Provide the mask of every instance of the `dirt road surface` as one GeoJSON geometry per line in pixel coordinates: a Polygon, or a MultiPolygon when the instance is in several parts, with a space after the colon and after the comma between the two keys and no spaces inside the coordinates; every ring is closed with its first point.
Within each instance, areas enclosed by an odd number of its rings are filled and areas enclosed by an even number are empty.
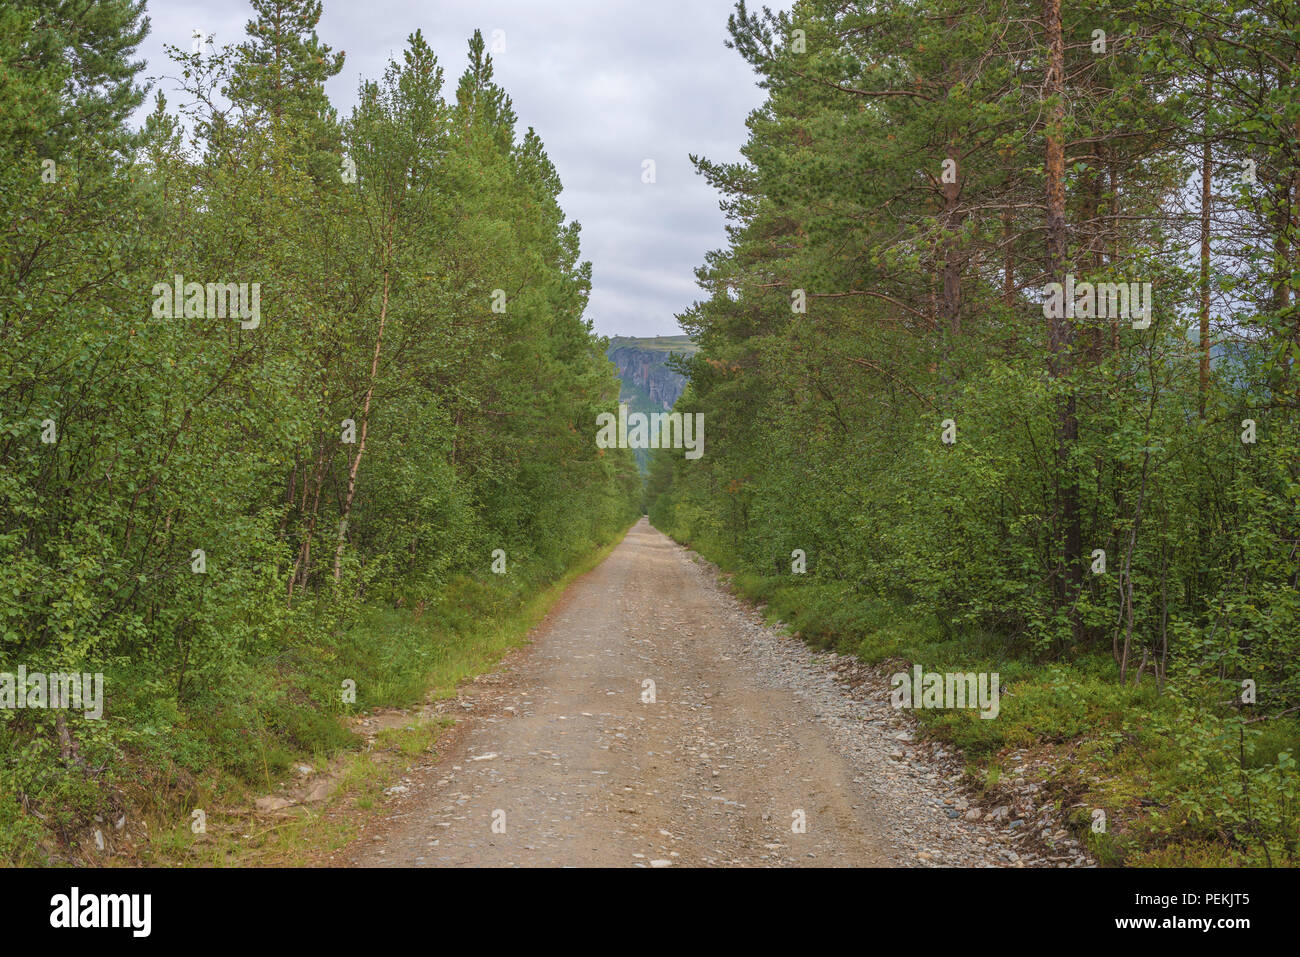
{"type": "Polygon", "coordinates": [[[392,810],[341,853],[339,863],[370,866],[858,866],[966,864],[1012,866],[1035,863],[1009,850],[996,824],[969,820],[953,771],[914,760],[903,720],[877,698],[859,701],[803,643],[763,625],[760,618],[716,585],[712,568],[641,520],[601,565],[572,584],[523,648],[508,656],[499,671],[468,686],[448,710],[458,716],[458,727],[440,743],[437,763],[412,769],[391,796],[392,810]]]}

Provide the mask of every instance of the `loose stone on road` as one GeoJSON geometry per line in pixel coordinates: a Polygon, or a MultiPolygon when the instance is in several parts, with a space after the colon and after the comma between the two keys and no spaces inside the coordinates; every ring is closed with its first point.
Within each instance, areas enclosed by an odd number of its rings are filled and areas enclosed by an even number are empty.
{"type": "Polygon", "coordinates": [[[960,765],[928,764],[903,751],[909,725],[879,694],[856,693],[831,667],[836,661],[773,629],[716,584],[714,569],[641,520],[601,565],[573,583],[523,647],[506,658],[497,672],[464,687],[459,701],[446,703],[459,724],[440,744],[437,764],[411,770],[392,795],[391,811],[341,855],[351,864],[369,866],[930,866],[952,864],[1007,866],[1047,863],[1012,851],[1000,824],[978,820],[957,786],[960,765]]]}

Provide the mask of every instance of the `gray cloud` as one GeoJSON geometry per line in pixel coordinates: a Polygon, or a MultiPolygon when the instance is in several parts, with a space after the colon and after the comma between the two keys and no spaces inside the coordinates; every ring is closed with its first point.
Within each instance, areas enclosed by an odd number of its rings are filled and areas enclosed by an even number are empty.
{"type": "MultiPolygon", "coordinates": [[[[588,313],[599,333],[645,336],[679,334],[674,314],[688,307],[698,294],[693,271],[708,250],[726,243],[716,194],[694,172],[687,155],[694,152],[719,161],[735,160],[746,137],[745,118],[763,99],[747,63],[723,46],[732,0],[670,0],[603,2],[592,0],[326,0],[318,32],[326,43],[347,54],[343,72],[331,81],[327,92],[342,114],[351,109],[360,80],[380,76],[389,58],[400,57],[407,35],[420,28],[446,70],[449,96],[465,66],[466,42],[476,27],[491,44],[494,29],[504,31],[505,51],[493,56],[497,79],[512,98],[521,132],[531,125],[541,137],[566,189],[559,199],[569,217],[582,223],[583,256],[593,262],[593,288],[588,313]],[[641,183],[642,160],[656,160],[656,183],[641,183]]],[[[151,75],[174,73],[164,54],[164,43],[188,46],[193,29],[215,34],[218,45],[240,41],[252,7],[228,0],[153,0],[148,11],[154,27],[141,49],[151,75]]],[[[170,82],[160,84],[169,101],[176,102],[170,82]]]]}

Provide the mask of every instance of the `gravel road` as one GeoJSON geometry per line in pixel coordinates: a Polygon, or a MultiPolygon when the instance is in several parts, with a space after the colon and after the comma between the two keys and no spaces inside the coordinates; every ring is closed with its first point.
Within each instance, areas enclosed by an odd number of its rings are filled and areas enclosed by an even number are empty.
{"type": "Polygon", "coordinates": [[[847,659],[819,653],[774,629],[718,586],[715,569],[641,520],[601,565],[573,583],[523,647],[443,707],[458,723],[442,740],[435,763],[413,767],[387,797],[392,807],[338,858],[362,866],[1080,866],[1088,863],[1072,840],[1058,836],[1053,851],[1026,848],[1022,839],[1032,831],[1051,835],[1057,825],[1032,811],[977,807],[975,798],[959,788],[961,766],[953,755],[915,745],[910,716],[890,708],[880,679],[847,659]]]}

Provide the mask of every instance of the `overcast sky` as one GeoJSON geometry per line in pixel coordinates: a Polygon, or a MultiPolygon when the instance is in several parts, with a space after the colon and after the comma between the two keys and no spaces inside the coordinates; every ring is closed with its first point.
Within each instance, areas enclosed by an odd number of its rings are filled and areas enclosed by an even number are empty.
{"type": "MultiPolygon", "coordinates": [[[[420,28],[445,69],[449,98],[466,64],[467,39],[479,27],[491,49],[494,29],[502,31],[506,50],[493,55],[496,78],[513,100],[520,135],[531,125],[540,135],[565,187],[559,199],[569,218],[581,222],[583,257],[593,262],[593,288],[588,313],[600,334],[645,336],[681,334],[674,315],[689,306],[699,295],[693,272],[707,250],[726,244],[716,195],[694,171],[687,156],[693,152],[720,161],[738,160],[748,113],[763,101],[747,63],[723,45],[732,0],[326,0],[318,32],[324,42],[347,53],[342,73],[329,82],[327,92],[343,116],[351,110],[360,78],[378,78],[389,58],[400,57],[407,35],[420,28]],[[655,160],[656,183],[642,184],[643,160],[655,160]]],[[[215,36],[216,45],[241,41],[252,10],[247,0],[149,0],[151,31],[139,51],[149,76],[176,75],[163,50],[166,43],[188,47],[195,28],[215,36]]],[[[789,0],[768,1],[773,8],[788,8],[789,0]]],[[[159,83],[174,105],[171,83],[159,83]]]]}

